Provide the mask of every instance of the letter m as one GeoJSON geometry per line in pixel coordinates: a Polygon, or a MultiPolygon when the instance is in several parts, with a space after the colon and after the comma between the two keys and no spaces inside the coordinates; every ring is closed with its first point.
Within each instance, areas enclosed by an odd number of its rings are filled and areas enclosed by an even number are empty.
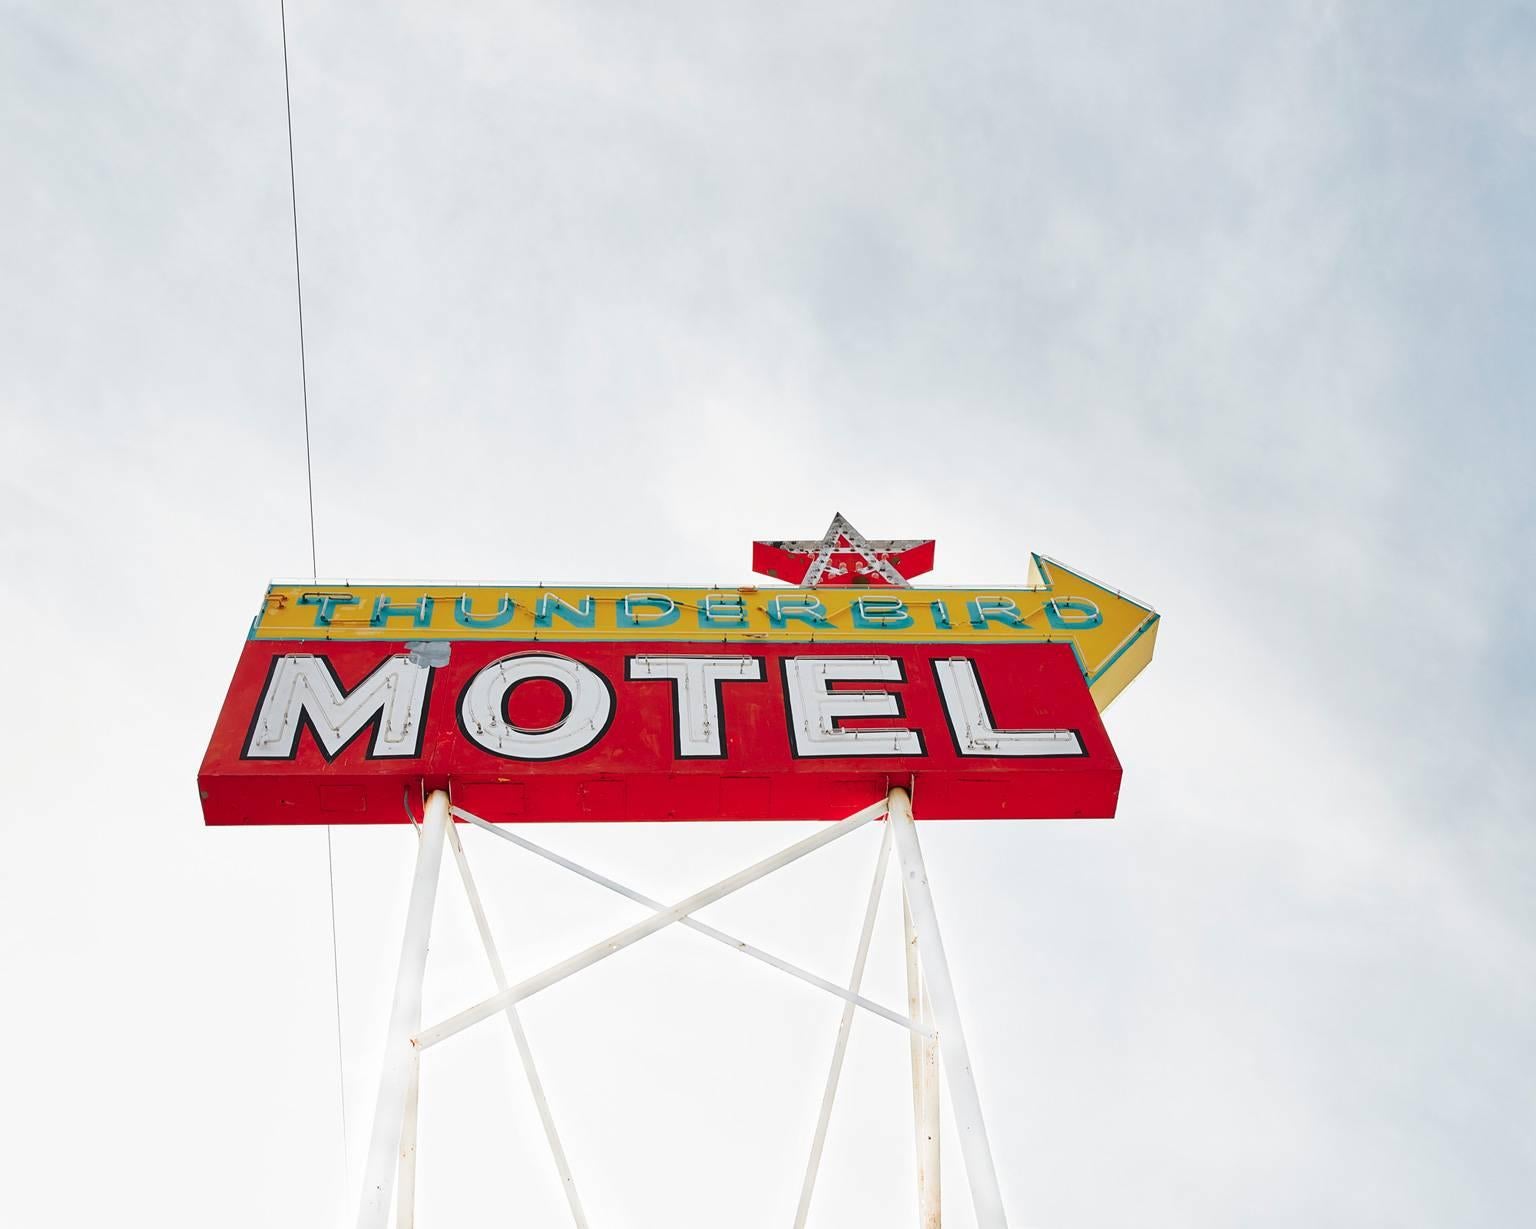
{"type": "Polygon", "coordinates": [[[366,731],[373,731],[366,755],[370,759],[419,756],[433,670],[402,654],[389,657],[349,692],[344,690],[328,658],[310,654],[289,654],[274,658],[240,758],[290,760],[296,755],[301,729],[308,726],[326,762],[332,761],[346,746],[366,731]]]}

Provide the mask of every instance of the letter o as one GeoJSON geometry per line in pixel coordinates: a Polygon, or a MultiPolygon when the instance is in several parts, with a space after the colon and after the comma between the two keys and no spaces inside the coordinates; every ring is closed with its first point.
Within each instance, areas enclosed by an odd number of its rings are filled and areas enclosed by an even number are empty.
{"type": "Polygon", "coordinates": [[[554,654],[530,653],[509,656],[488,664],[471,679],[459,699],[458,717],[461,730],[470,741],[493,755],[514,760],[548,761],[574,755],[593,745],[605,734],[613,718],[615,703],[611,684],[600,672],[572,659],[554,654]],[[505,717],[506,697],[515,686],[531,680],[551,681],[564,690],[567,710],[557,723],[541,729],[526,729],[510,724],[505,717]]]}

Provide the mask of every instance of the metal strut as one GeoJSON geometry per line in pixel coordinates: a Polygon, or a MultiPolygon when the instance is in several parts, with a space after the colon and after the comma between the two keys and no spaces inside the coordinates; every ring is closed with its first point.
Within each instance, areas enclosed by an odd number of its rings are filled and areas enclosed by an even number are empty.
{"type": "MultiPolygon", "coordinates": [[[[587,1222],[564,1149],[558,1134],[543,1086],[535,1065],[525,1030],[515,1006],[509,1005],[505,1013],[562,1185],[576,1229],[587,1229],[587,1222]]],[[[484,910],[456,829],[451,823],[448,834],[451,846],[482,942],[497,990],[505,990],[507,979],[484,910]]]]}
{"type": "Polygon", "coordinates": [[[393,1183],[398,1180],[397,1227],[414,1226],[416,1124],[420,1052],[493,1015],[503,1014],[508,1021],[577,1229],[587,1224],[515,1004],[677,922],[839,996],[844,1005],[795,1219],[796,1229],[804,1229],[848,1043],[855,1007],[864,1007],[911,1030],[914,1132],[918,1179],[918,1213],[921,1229],[939,1229],[939,1057],[941,1052],[978,1229],[1007,1229],[1000,1193],[907,791],[894,787],[886,798],[669,907],[451,805],[443,790],[430,794],[418,832],[419,842],[357,1221],[357,1229],[387,1229],[393,1183]],[[887,818],[849,983],[845,989],[691,918],[691,914],[881,817],[887,818]],[[516,984],[509,985],[452,818],[454,814],[654,910],[651,916],[516,984]],[[452,849],[497,989],[494,995],[430,1028],[421,1028],[422,986],[444,842],[452,849]],[[908,1016],[881,1006],[859,995],[891,847],[895,846],[901,871],[907,966],[908,1016]]]}
{"type": "MultiPolygon", "coordinates": [[[[713,939],[747,956],[760,961],[911,1030],[924,1033],[929,1028],[918,1021],[915,1012],[906,1016],[858,994],[856,988],[847,989],[690,916],[679,919],[679,924],[713,939]]],[[[495,825],[458,807],[453,807],[452,813],[497,837],[511,843],[654,911],[663,912],[669,907],[654,899],[543,847],[509,830],[495,825]]]]}
{"type": "MultiPolygon", "coordinates": [[[[904,788],[890,790],[888,820],[892,829],[921,966],[922,982],[930,1000],[963,1159],[979,1229],[1006,1229],[1006,1218],[950,974],[911,809],[911,800],[904,788]]],[[[937,1093],[935,1080],[931,1082],[935,1106],[937,1093]]]]}
{"type": "MultiPolygon", "coordinates": [[[[844,1006],[811,1149],[795,1219],[795,1229],[804,1229],[825,1142],[852,1026],[855,1003],[849,1000],[844,1006]]],[[[880,848],[849,984],[850,993],[856,993],[862,982],[890,852],[891,828],[887,825],[880,848]]]]}
{"type": "Polygon", "coordinates": [[[426,1049],[503,1010],[506,1005],[523,1000],[596,963],[744,887],[865,825],[885,812],[886,804],[883,800],[683,900],[677,904],[596,943],[573,956],[546,969],[440,1023],[423,1029],[414,1040],[419,1048],[426,1049]]]}
{"type": "Polygon", "coordinates": [[[376,1109],[365,1169],[357,1225],[359,1229],[385,1229],[388,1218],[391,1186],[402,1141],[412,1072],[417,1056],[411,1035],[420,1026],[422,989],[445,833],[450,822],[448,795],[436,790],[427,799],[384,1053],[376,1109]]]}

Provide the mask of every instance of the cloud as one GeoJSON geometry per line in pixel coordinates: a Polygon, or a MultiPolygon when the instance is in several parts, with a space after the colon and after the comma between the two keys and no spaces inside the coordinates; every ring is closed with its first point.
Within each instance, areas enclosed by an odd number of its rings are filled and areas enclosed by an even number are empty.
{"type": "MultiPolygon", "coordinates": [[[[356,575],[725,581],[745,575],[752,537],[816,534],[839,507],[866,533],[938,537],[936,582],[1021,578],[1033,548],[1148,596],[1165,614],[1156,663],[1108,714],[1128,775],[1114,825],[942,826],[924,830],[1010,1209],[1020,1225],[1477,1224],[1513,1221],[1531,1200],[1532,907],[1530,585],[1531,198],[1536,29],[1512,6],[1247,6],[780,6],[770,11],[482,5],[402,14],[293,8],[289,24],[321,572],[356,575]]],[[[190,778],[261,584],[309,567],[280,69],[274,12],[21,5],[0,55],[10,225],[0,234],[0,488],[14,654],[0,731],[16,769],[0,898],[28,1052],[7,1147],[29,1158],[16,1205],[90,1220],[113,1189],[155,1171],[140,1140],[181,1157],[194,1182],[162,1207],[167,1223],[263,1224],[342,1200],[334,1117],[326,883],[318,834],[201,831],[190,778]],[[48,1156],[116,1157],[83,1187],[48,1156]]],[[[590,1201],[629,1223],[718,1219],[705,1195],[739,1184],[764,1209],[791,1201],[831,1022],[730,967],[701,976],[681,941],[528,1012],[590,1201]],[[735,1080],[685,1104],[671,1066],[636,1075],[639,1110],[589,1077],[651,1054],[711,1060],[735,1080]],[[686,1139],[713,1183],[688,1186],[641,1148],[686,1139]],[[664,986],[689,1007],[682,1027],[664,1015],[664,986]],[[749,1189],[752,1156],[783,1163],[749,1189]],[[754,1118],[722,1093],[767,1097],[754,1118]]],[[[367,1113],[410,848],[385,831],[338,840],[344,1020],[354,1166],[367,1113]]],[[[901,1041],[861,1020],[819,1213],[907,1216],[901,1041]]],[[[491,1039],[433,1074],[431,1124],[490,1165],[543,1159],[512,1067],[486,1109],[468,1058],[499,1062],[491,1039]]],[[[662,849],[646,832],[564,833],[591,860],[682,891],[782,834],[686,832],[662,849]]],[[[515,869],[486,873],[528,960],[597,920],[595,905],[515,869]]],[[[806,882],[789,929],[808,963],[841,968],[865,867],[851,859],[806,882]]],[[[424,1157],[423,1199],[449,1205],[478,1173],[448,1147],[424,1157]]],[[[445,1010],[479,976],[448,921],[436,948],[445,1010]]],[[[561,1216],[558,1189],[529,1180],[524,1219],[561,1216]]],[[[754,937],[785,921],[766,896],[741,914],[754,937]]]]}

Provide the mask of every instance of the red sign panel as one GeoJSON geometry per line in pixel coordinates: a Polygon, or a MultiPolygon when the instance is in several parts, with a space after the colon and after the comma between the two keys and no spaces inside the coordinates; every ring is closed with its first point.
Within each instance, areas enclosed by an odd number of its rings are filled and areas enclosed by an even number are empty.
{"type": "Polygon", "coordinates": [[[893,785],[909,786],[924,819],[1112,817],[1122,773],[1072,646],[1064,643],[789,643],[251,640],[246,643],[198,779],[208,824],[399,823],[427,789],[448,788],[457,804],[496,822],[836,818],[878,800],[893,785]]]}

